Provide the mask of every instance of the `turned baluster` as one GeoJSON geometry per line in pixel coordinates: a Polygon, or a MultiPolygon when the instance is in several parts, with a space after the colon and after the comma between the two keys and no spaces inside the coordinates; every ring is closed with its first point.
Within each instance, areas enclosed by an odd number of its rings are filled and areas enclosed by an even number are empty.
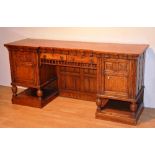
{"type": "Polygon", "coordinates": [[[96,103],[97,107],[97,111],[99,111],[100,112],[102,108],[102,102],[101,98],[97,98],[96,103]]]}

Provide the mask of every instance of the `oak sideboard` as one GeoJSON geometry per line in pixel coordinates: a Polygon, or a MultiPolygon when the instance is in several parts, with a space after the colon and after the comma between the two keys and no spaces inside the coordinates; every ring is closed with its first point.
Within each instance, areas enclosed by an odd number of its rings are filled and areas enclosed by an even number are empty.
{"type": "Polygon", "coordinates": [[[143,102],[144,86],[144,73],[145,55],[148,45],[142,44],[128,44],[84,42],[51,40],[33,39],[25,39],[14,42],[5,44],[9,52],[10,63],[12,83],[12,103],[15,104],[25,105],[40,108],[44,106],[54,99],[58,95],[65,97],[69,97],[82,100],[95,101],[97,106],[95,118],[116,121],[131,124],[136,124],[144,108],[143,102]],[[22,92],[18,93],[17,86],[22,86],[27,88],[22,92]]]}

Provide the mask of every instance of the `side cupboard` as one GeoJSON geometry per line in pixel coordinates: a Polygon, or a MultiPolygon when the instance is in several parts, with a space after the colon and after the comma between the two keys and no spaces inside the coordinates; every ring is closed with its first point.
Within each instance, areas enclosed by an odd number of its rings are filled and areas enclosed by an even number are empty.
{"type": "Polygon", "coordinates": [[[11,74],[12,80],[11,84],[13,93],[12,98],[12,103],[17,104],[41,108],[54,99],[57,95],[84,100],[95,101],[97,106],[95,117],[99,119],[109,120],[132,124],[136,124],[143,110],[144,78],[145,52],[149,46],[145,44],[129,44],[107,43],[80,42],[70,41],[46,40],[38,39],[26,39],[6,44],[5,45],[9,52],[11,74]],[[28,88],[22,92],[18,93],[17,86],[22,86],[28,88]]]}

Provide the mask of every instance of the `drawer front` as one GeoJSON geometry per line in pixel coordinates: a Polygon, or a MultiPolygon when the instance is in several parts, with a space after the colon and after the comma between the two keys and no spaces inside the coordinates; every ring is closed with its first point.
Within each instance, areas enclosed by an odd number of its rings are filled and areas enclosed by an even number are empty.
{"type": "Polygon", "coordinates": [[[91,57],[87,56],[89,57],[77,56],[68,55],[67,57],[67,61],[72,62],[84,63],[91,64],[92,63],[93,64],[97,64],[97,58],[95,57],[91,57]]]}
{"type": "Polygon", "coordinates": [[[40,58],[42,59],[49,60],[55,60],[60,61],[73,62],[80,63],[93,64],[97,64],[97,58],[95,56],[85,55],[83,57],[83,55],[79,53],[80,54],[72,54],[74,53],[68,54],[54,53],[50,52],[52,53],[44,53],[44,52],[40,54],[40,58]]]}
{"type": "Polygon", "coordinates": [[[54,60],[66,61],[66,55],[64,54],[50,53],[41,53],[40,56],[41,59],[45,59],[54,60]]]}
{"type": "Polygon", "coordinates": [[[11,66],[13,66],[12,71],[13,69],[13,82],[14,82],[19,85],[24,86],[30,87],[31,86],[36,86],[37,84],[37,60],[36,62],[37,57],[35,53],[33,52],[21,51],[23,52],[21,52],[16,51],[12,53],[12,61],[13,65],[11,66]]]}

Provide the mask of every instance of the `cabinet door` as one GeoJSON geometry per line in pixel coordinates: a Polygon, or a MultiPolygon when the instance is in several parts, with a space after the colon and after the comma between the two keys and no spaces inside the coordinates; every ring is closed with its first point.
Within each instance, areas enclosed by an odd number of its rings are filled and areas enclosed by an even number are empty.
{"type": "Polygon", "coordinates": [[[37,85],[37,54],[35,52],[23,51],[12,51],[11,53],[12,69],[12,78],[13,82],[17,84],[17,85],[29,87],[33,87],[37,85]]]}
{"type": "Polygon", "coordinates": [[[129,69],[129,64],[128,60],[117,59],[109,59],[104,62],[105,66],[104,77],[104,91],[105,95],[114,96],[114,97],[118,96],[122,96],[122,97],[126,96],[127,98],[129,90],[128,89],[128,83],[129,83],[128,79],[129,69]]]}
{"type": "Polygon", "coordinates": [[[111,95],[109,94],[114,95],[122,95],[127,96],[128,92],[128,86],[127,88],[128,83],[128,79],[127,77],[119,76],[113,75],[115,76],[111,75],[105,75],[105,93],[111,95]]]}

